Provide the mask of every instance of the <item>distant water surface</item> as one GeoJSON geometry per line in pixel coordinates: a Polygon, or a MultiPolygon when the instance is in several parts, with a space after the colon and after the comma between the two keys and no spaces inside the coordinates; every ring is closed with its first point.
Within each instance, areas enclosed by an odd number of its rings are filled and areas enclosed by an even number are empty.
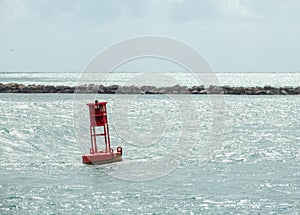
{"type": "MultiPolygon", "coordinates": [[[[106,174],[108,170],[119,164],[99,166],[88,166],[81,163],[82,149],[89,146],[89,139],[86,140],[86,146],[82,146],[76,137],[73,124],[72,95],[68,94],[0,94],[0,214],[172,214],[300,214],[300,208],[300,96],[225,96],[225,112],[226,124],[224,136],[212,159],[205,165],[199,165],[199,161],[203,155],[199,146],[206,140],[211,127],[211,109],[208,96],[173,95],[175,99],[193,98],[197,104],[198,121],[201,125],[199,142],[195,146],[192,153],[188,154],[185,162],[174,171],[159,179],[142,182],[135,182],[117,179],[106,174]]],[[[136,147],[121,139],[114,123],[119,115],[113,112],[112,107],[116,95],[96,95],[99,100],[108,101],[111,140],[113,147],[121,145],[124,151],[124,162],[136,162],[154,159],[158,156],[177,156],[168,153],[173,144],[173,140],[178,134],[176,129],[166,129],[164,134],[167,138],[148,147],[136,147]]],[[[180,115],[167,95],[139,95],[129,112],[130,124],[142,134],[149,131],[149,122],[156,112],[146,107],[158,107],[170,124],[176,126],[180,115]]],[[[34,73],[31,80],[29,74],[1,74],[1,82],[12,82],[60,84],[74,84],[78,74],[70,73],[58,74],[34,73]],[[21,77],[28,75],[28,79],[21,77]]],[[[267,74],[257,75],[259,80],[252,80],[255,85],[278,85],[280,81],[267,74]]],[[[243,85],[245,76],[254,77],[250,74],[234,76],[230,74],[223,74],[232,85],[243,85]]],[[[299,85],[294,80],[290,82],[285,79],[284,85],[299,85]]],[[[286,74],[297,81],[299,74],[286,74]]],[[[82,131],[88,134],[89,128],[84,126],[82,131]]],[[[83,114],[88,114],[87,107],[83,106],[83,114]]],[[[123,98],[129,102],[132,97],[123,98]]]]}
{"type": "MultiPolygon", "coordinates": [[[[158,81],[154,81],[153,85],[157,85],[163,86],[170,85],[169,80],[158,79],[164,75],[168,76],[174,80],[173,84],[177,84],[189,86],[197,85],[201,84],[201,73],[199,74],[200,80],[195,80],[194,76],[190,73],[157,73],[153,72],[137,73],[126,73],[114,72],[109,74],[108,77],[99,83],[100,77],[92,73],[90,77],[79,82],[81,73],[77,72],[57,73],[49,72],[0,72],[0,82],[5,83],[13,82],[27,84],[36,84],[61,85],[74,86],[80,84],[91,84],[89,83],[109,85],[115,84],[120,85],[129,85],[133,83],[137,85],[144,85],[143,81],[148,84],[147,80],[143,80],[143,73],[147,77],[151,75],[157,77],[158,81]],[[141,76],[139,83],[130,82],[134,77],[141,76]]],[[[226,85],[235,86],[250,87],[270,85],[276,87],[292,86],[296,87],[300,85],[300,73],[215,73],[218,79],[219,85],[226,85]]]]}

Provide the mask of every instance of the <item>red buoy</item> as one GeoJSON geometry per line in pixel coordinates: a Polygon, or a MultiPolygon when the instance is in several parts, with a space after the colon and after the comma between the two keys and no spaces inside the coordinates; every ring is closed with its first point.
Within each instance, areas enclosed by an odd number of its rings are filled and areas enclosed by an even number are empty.
{"type": "Polygon", "coordinates": [[[88,164],[100,164],[116,162],[122,160],[122,149],[119,145],[115,153],[110,145],[110,140],[108,124],[107,115],[107,111],[106,106],[107,102],[98,102],[96,99],[95,103],[88,103],[90,118],[90,133],[91,143],[90,154],[86,154],[82,156],[83,163],[88,164]],[[103,150],[98,150],[97,137],[101,137],[104,139],[105,149],[103,150]],[[100,126],[100,130],[104,129],[101,133],[96,133],[96,128],[100,126]]]}

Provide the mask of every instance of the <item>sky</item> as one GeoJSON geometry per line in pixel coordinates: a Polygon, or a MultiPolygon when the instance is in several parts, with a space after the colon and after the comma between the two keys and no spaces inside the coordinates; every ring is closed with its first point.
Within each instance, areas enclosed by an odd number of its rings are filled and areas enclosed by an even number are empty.
{"type": "MultiPolygon", "coordinates": [[[[216,72],[300,72],[300,0],[294,0],[155,0],[63,0],[0,0],[0,71],[48,71],[59,72],[82,71],[90,60],[100,51],[121,40],[144,35],[157,35],[175,38],[188,44],[205,56],[216,72]]],[[[134,64],[127,68],[133,68],[134,64]]]]}

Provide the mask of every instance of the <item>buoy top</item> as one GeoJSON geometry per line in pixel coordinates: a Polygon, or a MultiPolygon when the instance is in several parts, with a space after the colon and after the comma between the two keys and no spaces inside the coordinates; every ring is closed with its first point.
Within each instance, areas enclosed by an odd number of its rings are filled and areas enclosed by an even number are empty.
{"type": "Polygon", "coordinates": [[[87,106],[102,106],[107,104],[107,102],[98,102],[98,100],[95,100],[95,103],[88,103],[87,106]]]}

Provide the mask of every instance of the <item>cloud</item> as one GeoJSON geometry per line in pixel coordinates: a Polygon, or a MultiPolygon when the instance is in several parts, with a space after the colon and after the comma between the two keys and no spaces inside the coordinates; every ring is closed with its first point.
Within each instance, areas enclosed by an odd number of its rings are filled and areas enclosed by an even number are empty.
{"type": "Polygon", "coordinates": [[[228,0],[224,2],[223,6],[223,10],[228,14],[238,15],[242,17],[248,17],[254,14],[252,13],[254,12],[250,12],[249,8],[245,7],[246,6],[242,4],[240,0],[228,0]]]}
{"type": "Polygon", "coordinates": [[[300,22],[300,1],[290,0],[289,4],[278,0],[187,0],[169,0],[163,1],[153,0],[143,1],[139,0],[125,1],[120,0],[110,1],[104,1],[90,0],[86,2],[75,0],[71,2],[66,0],[46,0],[42,1],[34,0],[0,0],[0,70],[80,70],[91,57],[100,50],[119,40],[139,35],[151,34],[168,36],[180,39],[194,47],[205,55],[218,71],[270,71],[287,70],[291,71],[300,70],[300,63],[296,58],[300,50],[298,39],[300,35],[300,30],[298,26],[300,22]],[[15,49],[14,53],[10,53],[11,48],[15,49]]]}

